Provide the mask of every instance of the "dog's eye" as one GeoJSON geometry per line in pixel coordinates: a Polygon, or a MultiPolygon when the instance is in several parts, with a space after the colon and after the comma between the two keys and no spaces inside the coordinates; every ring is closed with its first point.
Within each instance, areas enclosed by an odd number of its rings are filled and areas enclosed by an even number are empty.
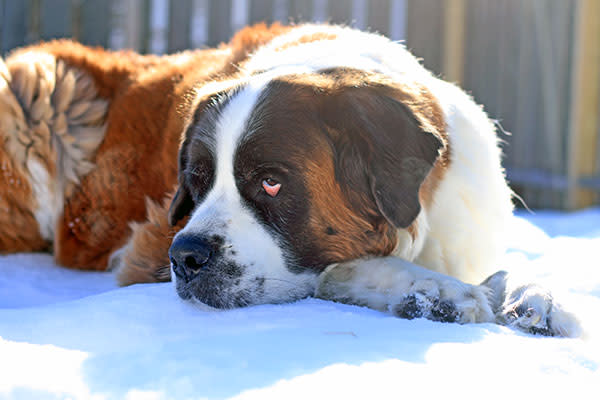
{"type": "Polygon", "coordinates": [[[272,178],[267,178],[262,181],[262,186],[265,191],[269,196],[274,197],[277,195],[281,187],[281,184],[272,178]]]}

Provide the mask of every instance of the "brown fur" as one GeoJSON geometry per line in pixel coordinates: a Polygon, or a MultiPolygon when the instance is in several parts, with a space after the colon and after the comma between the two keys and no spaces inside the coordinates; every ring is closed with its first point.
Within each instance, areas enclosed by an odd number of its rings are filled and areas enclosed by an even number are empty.
{"type": "Polygon", "coordinates": [[[44,250],[48,247],[47,242],[40,235],[37,222],[31,210],[33,201],[32,191],[25,174],[0,145],[0,253],[9,252],[39,251],[44,250]]]}
{"type": "Polygon", "coordinates": [[[171,226],[167,220],[168,209],[174,195],[170,194],[161,205],[151,201],[147,201],[147,219],[142,223],[131,223],[132,234],[124,254],[117,256],[116,262],[121,262],[128,267],[117,269],[117,279],[123,285],[170,280],[170,265],[168,253],[172,237],[187,223],[187,218],[182,219],[176,226],[171,226]]]}
{"type": "MultiPolygon", "coordinates": [[[[316,240],[329,255],[326,259],[336,262],[348,260],[369,254],[382,256],[390,254],[396,245],[397,237],[397,230],[381,218],[368,192],[354,193],[343,190],[335,179],[334,167],[332,163],[333,155],[322,152],[313,153],[306,165],[308,187],[311,188],[312,208],[309,224],[316,240]],[[363,215],[357,214],[356,210],[364,210],[363,215]]],[[[431,203],[434,193],[449,166],[450,160],[450,151],[445,122],[441,108],[432,94],[419,84],[392,82],[384,76],[350,69],[342,69],[333,73],[334,77],[320,74],[295,76],[283,79],[290,84],[313,88],[313,90],[333,96],[348,88],[369,87],[373,88],[381,95],[385,95],[396,99],[406,106],[425,129],[436,134],[441,139],[443,146],[440,155],[419,190],[420,204],[427,208],[431,203]]],[[[293,101],[306,103],[306,108],[317,100],[313,94],[303,95],[297,88],[293,96],[293,101]]],[[[406,228],[414,240],[418,231],[416,220],[406,228]]],[[[331,130],[330,134],[335,138],[345,134],[331,130]]],[[[363,106],[366,99],[361,98],[363,106]]]]}
{"type": "Polygon", "coordinates": [[[333,155],[328,152],[317,152],[312,159],[306,161],[306,173],[307,185],[310,191],[310,216],[308,222],[311,235],[319,247],[324,259],[330,263],[344,261],[359,258],[368,255],[388,255],[395,249],[397,238],[396,231],[393,227],[378,216],[367,194],[360,194],[360,201],[363,205],[360,210],[369,210],[370,215],[359,214],[354,205],[349,203],[347,194],[336,180],[333,162],[333,155]]]}
{"type": "MultiPolygon", "coordinates": [[[[29,53],[42,54],[36,71],[41,77],[47,61],[92,78],[94,97],[87,100],[107,105],[91,124],[102,129],[102,141],[92,145],[94,151],[84,154],[81,162],[89,162],[64,193],[64,206],[56,224],[53,247],[57,262],[67,267],[102,270],[107,267],[110,255],[127,243],[124,252],[117,254],[113,261],[121,266],[117,277],[122,284],[170,280],[168,250],[172,237],[185,223],[170,228],[167,218],[168,201],[164,202],[165,194],[172,190],[177,181],[177,154],[182,140],[181,136],[197,107],[202,107],[194,93],[203,84],[215,81],[215,88],[228,88],[244,75],[240,70],[249,55],[278,35],[292,28],[276,24],[270,27],[263,24],[240,31],[230,43],[213,50],[192,51],[164,57],[138,55],[131,52],[113,52],[90,48],[68,41],[54,41],[18,50],[7,59],[11,72],[0,69],[0,75],[18,74],[30,67],[11,61],[29,53]]],[[[307,230],[327,262],[342,261],[367,255],[388,255],[396,247],[397,231],[378,211],[368,188],[350,190],[336,179],[334,154],[324,145],[322,150],[303,160],[310,200],[310,209],[307,230]]],[[[396,99],[407,107],[422,128],[435,133],[444,144],[441,155],[419,190],[420,203],[425,206],[431,203],[433,194],[449,163],[449,150],[442,113],[434,97],[423,88],[413,83],[392,82],[384,76],[347,69],[336,75],[304,75],[287,79],[289,84],[303,87],[304,102],[313,103],[315,90],[333,97],[347,88],[367,87],[380,94],[396,99]]],[[[0,150],[3,169],[0,174],[0,252],[42,250],[50,244],[41,237],[33,211],[37,205],[26,170],[16,162],[15,156],[5,144],[0,150]],[[16,191],[15,182],[21,182],[16,191]]],[[[57,180],[56,152],[47,151],[39,154],[51,175],[57,180]]],[[[327,34],[313,34],[299,39],[297,43],[329,39],[327,34]]],[[[0,125],[5,142],[15,135],[15,127],[0,125]]],[[[44,131],[43,118],[37,118],[30,128],[44,131]]],[[[417,231],[414,221],[407,229],[414,237],[417,231]]],[[[333,140],[343,133],[330,130],[333,140]]],[[[29,114],[34,104],[25,102],[29,114]]],[[[0,92],[0,101],[8,95],[0,92]]],[[[9,112],[0,107],[3,116],[9,112]]]]}
{"type": "MultiPolygon", "coordinates": [[[[146,201],[160,202],[177,181],[177,154],[183,129],[191,104],[188,95],[196,85],[223,75],[224,70],[234,67],[255,48],[283,30],[279,25],[269,29],[264,25],[253,31],[249,29],[234,38],[231,44],[212,50],[190,51],[163,57],[138,55],[128,51],[113,52],[84,46],[67,40],[52,41],[17,50],[7,57],[8,73],[1,62],[3,81],[13,77],[13,92],[34,93],[25,103],[26,115],[30,115],[35,105],[33,100],[46,89],[52,97],[54,86],[43,87],[37,84],[46,80],[34,76],[46,74],[49,82],[55,72],[45,64],[55,67],[61,63],[76,71],[90,77],[98,100],[108,103],[106,114],[99,122],[104,124],[102,142],[97,145],[89,160],[94,163],[82,175],[76,185],[64,193],[64,207],[55,226],[54,251],[56,262],[67,267],[104,270],[111,253],[126,243],[131,233],[130,222],[143,221],[148,215],[150,227],[156,218],[156,208],[146,201]],[[14,88],[17,81],[23,84],[14,88]]],[[[51,244],[40,237],[38,224],[33,213],[37,204],[32,194],[27,171],[17,165],[16,153],[6,143],[15,141],[15,127],[4,124],[0,135],[5,144],[0,150],[1,159],[6,168],[0,188],[3,209],[0,215],[0,252],[38,250],[51,244]],[[17,191],[9,174],[22,186],[17,191]]],[[[54,181],[63,178],[55,176],[57,153],[47,138],[43,150],[38,155],[54,181]]],[[[46,126],[29,120],[31,136],[37,138],[46,126]]],[[[0,94],[3,100],[14,95],[7,90],[0,94]]],[[[164,265],[163,255],[150,265],[164,265]]],[[[162,239],[169,243],[170,229],[162,239]]],[[[7,112],[4,107],[0,109],[4,119],[7,112]]],[[[136,225],[135,232],[144,230],[136,225]]],[[[52,123],[59,118],[52,117],[52,123]]]]}

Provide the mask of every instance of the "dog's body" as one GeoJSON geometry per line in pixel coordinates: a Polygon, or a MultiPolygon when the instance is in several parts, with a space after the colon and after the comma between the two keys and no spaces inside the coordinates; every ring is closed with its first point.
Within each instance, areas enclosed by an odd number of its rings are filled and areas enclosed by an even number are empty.
{"type": "MultiPolygon", "coordinates": [[[[247,28],[222,48],[160,58],[101,52],[62,41],[23,50],[8,58],[1,89],[4,181],[0,184],[0,197],[6,211],[0,219],[0,251],[37,251],[53,244],[57,262],[70,267],[104,269],[111,261],[122,284],[168,280],[171,265],[179,296],[221,307],[294,300],[314,293],[332,299],[394,310],[399,315],[465,322],[492,321],[495,313],[505,318],[526,295],[504,302],[504,276],[494,275],[485,286],[471,286],[441,274],[472,282],[488,276],[503,248],[503,235],[512,211],[511,192],[505,182],[494,127],[480,107],[460,89],[431,75],[400,45],[379,36],[340,27],[307,25],[297,27],[247,28]],[[176,186],[179,149],[179,185],[167,217],[166,206],[147,201],[159,202],[176,186]],[[392,255],[428,268],[433,272],[390,258],[378,258],[392,255]],[[494,306],[490,292],[503,294],[494,306]]],[[[515,318],[532,308],[541,310],[526,321],[519,319],[521,328],[565,334],[567,323],[551,326],[549,303],[529,301],[515,318]]]]}

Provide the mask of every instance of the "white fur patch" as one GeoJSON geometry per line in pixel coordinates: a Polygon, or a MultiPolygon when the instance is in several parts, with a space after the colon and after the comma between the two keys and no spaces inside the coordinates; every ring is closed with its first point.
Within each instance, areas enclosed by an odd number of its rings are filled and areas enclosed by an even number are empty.
{"type": "Polygon", "coordinates": [[[41,236],[46,240],[51,241],[54,236],[55,224],[57,219],[58,213],[62,211],[62,196],[55,190],[54,181],[50,177],[45,167],[38,161],[34,159],[29,159],[27,165],[30,175],[30,181],[34,194],[35,200],[37,206],[34,212],[35,217],[38,223],[41,236]]]}
{"type": "Polygon", "coordinates": [[[193,233],[222,235],[225,240],[225,246],[233,250],[224,254],[227,259],[245,268],[239,284],[235,287],[236,291],[245,292],[253,303],[278,302],[306,296],[312,294],[316,279],[313,273],[298,274],[288,270],[281,247],[260,223],[243,203],[235,182],[234,171],[235,154],[248,119],[257,101],[265,86],[272,78],[272,74],[268,74],[258,79],[252,81],[232,97],[222,111],[216,125],[215,140],[215,152],[216,164],[214,185],[203,201],[193,212],[190,220],[185,227],[177,236],[193,233]],[[260,295],[252,292],[257,279],[264,279],[264,286],[260,295]]]}

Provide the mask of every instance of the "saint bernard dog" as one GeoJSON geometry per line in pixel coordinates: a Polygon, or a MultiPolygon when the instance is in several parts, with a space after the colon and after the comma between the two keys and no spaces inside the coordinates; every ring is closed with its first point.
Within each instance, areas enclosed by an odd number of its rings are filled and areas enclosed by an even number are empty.
{"type": "Polygon", "coordinates": [[[461,89],[430,74],[405,47],[382,36],[333,25],[266,26],[262,24],[242,30],[230,42],[214,49],[192,51],[161,57],[88,48],[69,41],[43,43],[15,51],[0,66],[0,252],[53,250],[57,263],[67,267],[98,270],[113,269],[121,285],[172,280],[180,298],[222,308],[292,301],[310,296],[369,307],[407,318],[420,317],[449,322],[496,322],[541,335],[578,335],[578,322],[537,285],[514,285],[502,271],[477,284],[496,269],[512,213],[511,192],[504,178],[495,127],[482,109],[461,89]]]}

